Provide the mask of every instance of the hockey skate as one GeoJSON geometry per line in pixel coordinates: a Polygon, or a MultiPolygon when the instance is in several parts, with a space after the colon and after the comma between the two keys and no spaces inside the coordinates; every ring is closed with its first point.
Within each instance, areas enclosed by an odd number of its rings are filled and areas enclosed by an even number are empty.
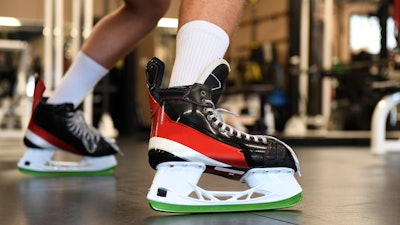
{"type": "Polygon", "coordinates": [[[101,175],[113,172],[117,163],[114,154],[119,151],[118,146],[108,139],[100,134],[96,129],[85,122],[82,111],[74,109],[73,104],[63,104],[55,105],[47,104],[45,99],[41,98],[45,88],[43,82],[38,79],[33,99],[32,114],[24,139],[24,143],[28,149],[18,163],[19,170],[24,173],[36,175],[63,175],[67,176],[74,175],[101,175]],[[53,156],[59,149],[80,157],[77,161],[56,161],[53,156]]]}
{"type": "Polygon", "coordinates": [[[221,119],[220,110],[215,107],[230,69],[228,63],[223,59],[213,62],[194,85],[164,89],[160,87],[164,71],[164,64],[154,57],[147,65],[146,74],[152,119],[152,127],[148,149],[149,163],[157,171],[147,197],[152,208],[159,211],[196,213],[197,212],[223,212],[265,210],[290,207],[300,202],[302,198],[302,190],[294,176],[297,171],[300,175],[298,157],[288,145],[274,137],[263,135],[251,135],[238,130],[227,124],[221,119]],[[209,173],[237,180],[247,184],[249,188],[243,191],[211,191],[200,188],[198,182],[203,172],[209,173]]]}

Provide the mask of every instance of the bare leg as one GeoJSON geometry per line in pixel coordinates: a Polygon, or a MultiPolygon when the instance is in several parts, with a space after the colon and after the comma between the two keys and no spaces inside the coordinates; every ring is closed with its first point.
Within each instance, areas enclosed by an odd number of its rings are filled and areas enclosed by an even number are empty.
{"type": "Polygon", "coordinates": [[[195,0],[197,1],[189,0],[182,0],[180,11],[179,22],[179,28],[188,22],[195,20],[204,20],[213,23],[221,28],[230,36],[232,35],[237,25],[240,18],[241,13],[244,6],[244,0],[195,0]]]}
{"type": "Polygon", "coordinates": [[[116,62],[132,51],[136,44],[156,26],[157,22],[163,15],[168,8],[170,0],[125,0],[125,4],[115,11],[102,19],[94,28],[90,36],[85,42],[75,60],[67,72],[62,81],[48,101],[51,104],[72,103],[76,106],[80,104],[102,77],[107,74],[108,70],[114,66],[116,62]]]}
{"type": "Polygon", "coordinates": [[[124,5],[114,12],[110,14],[100,21],[95,27],[91,35],[82,47],[82,51],[104,67],[109,69],[113,67],[117,61],[129,53],[142,38],[155,28],[159,19],[162,17],[168,8],[170,0],[126,0],[124,5]]]}

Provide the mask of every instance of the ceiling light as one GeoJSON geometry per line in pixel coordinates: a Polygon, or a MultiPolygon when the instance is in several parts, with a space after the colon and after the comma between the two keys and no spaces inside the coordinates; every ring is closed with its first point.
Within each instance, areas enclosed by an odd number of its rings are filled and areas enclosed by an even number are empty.
{"type": "Polygon", "coordinates": [[[21,22],[17,19],[12,17],[0,17],[0,26],[13,26],[13,27],[17,26],[21,26],[21,22]]]}
{"type": "Polygon", "coordinates": [[[161,18],[158,23],[157,25],[158,27],[173,28],[177,28],[178,26],[178,19],[174,18],[161,18]]]}

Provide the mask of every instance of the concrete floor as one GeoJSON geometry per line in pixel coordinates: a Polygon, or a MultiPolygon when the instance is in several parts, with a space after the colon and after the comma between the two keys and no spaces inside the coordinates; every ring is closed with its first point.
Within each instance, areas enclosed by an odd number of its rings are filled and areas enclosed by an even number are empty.
{"type": "MultiPolygon", "coordinates": [[[[147,164],[147,140],[132,137],[121,137],[118,142],[125,154],[124,157],[117,156],[119,165],[114,175],[93,177],[34,177],[22,174],[16,169],[16,163],[25,150],[20,140],[0,139],[0,224],[15,225],[72,224],[77,225],[108,224],[167,225],[217,225],[291,224],[336,224],[369,225],[367,224],[399,224],[400,200],[400,154],[392,153],[379,157],[370,154],[367,147],[294,147],[299,157],[303,176],[298,179],[304,190],[304,200],[299,204],[291,209],[241,213],[192,214],[181,215],[154,211],[147,205],[146,194],[155,173],[147,164]]],[[[206,174],[200,182],[209,189],[231,190],[242,187],[242,184],[206,174]]]]}

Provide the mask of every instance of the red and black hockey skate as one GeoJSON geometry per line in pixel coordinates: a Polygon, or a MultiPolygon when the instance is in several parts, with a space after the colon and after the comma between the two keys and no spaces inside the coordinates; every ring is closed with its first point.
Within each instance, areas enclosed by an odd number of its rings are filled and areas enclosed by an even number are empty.
{"type": "Polygon", "coordinates": [[[107,138],[102,135],[96,129],[85,122],[82,111],[75,109],[73,104],[59,104],[55,105],[49,104],[41,97],[45,89],[42,79],[37,81],[33,100],[32,115],[24,137],[24,142],[28,149],[18,163],[20,172],[37,175],[95,175],[111,173],[117,164],[114,154],[120,151],[117,145],[107,138]],[[84,157],[78,161],[56,161],[51,158],[58,149],[84,157]]]}
{"type": "Polygon", "coordinates": [[[230,69],[228,63],[222,59],[216,61],[209,66],[194,85],[162,89],[161,85],[164,71],[164,65],[158,58],[154,58],[148,63],[146,72],[152,120],[152,127],[148,149],[149,163],[157,172],[147,197],[152,208],[156,210],[172,212],[219,212],[261,210],[283,208],[292,206],[300,202],[302,197],[302,190],[294,176],[295,172],[299,170],[298,160],[294,152],[288,145],[274,137],[263,135],[253,135],[242,132],[225,123],[216,107],[217,102],[221,94],[224,83],[230,69]],[[243,191],[210,191],[200,188],[197,183],[203,172],[215,174],[234,179],[238,179],[248,185],[250,189],[243,191]]]}

